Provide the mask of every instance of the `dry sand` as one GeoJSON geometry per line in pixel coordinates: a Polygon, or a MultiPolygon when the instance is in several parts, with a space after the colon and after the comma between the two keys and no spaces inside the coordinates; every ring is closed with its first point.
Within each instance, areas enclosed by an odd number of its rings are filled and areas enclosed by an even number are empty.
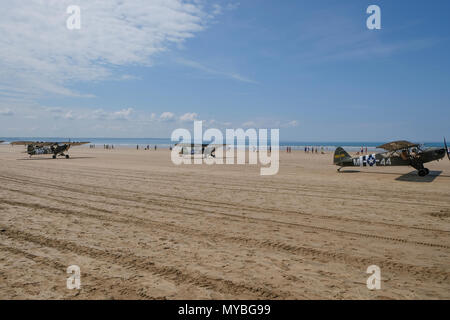
{"type": "Polygon", "coordinates": [[[0,146],[0,299],[304,299],[450,299],[450,161],[430,163],[431,177],[421,178],[409,167],[359,169],[339,174],[331,163],[332,155],[306,155],[302,152],[281,153],[281,167],[278,175],[261,177],[258,166],[176,166],[171,163],[169,150],[151,151],[128,149],[109,150],[82,148],[72,148],[71,159],[28,158],[21,147],[0,146]],[[366,286],[366,268],[376,264],[381,268],[382,290],[369,291],[366,286]],[[66,267],[77,264],[81,269],[81,290],[68,290],[66,267]]]}

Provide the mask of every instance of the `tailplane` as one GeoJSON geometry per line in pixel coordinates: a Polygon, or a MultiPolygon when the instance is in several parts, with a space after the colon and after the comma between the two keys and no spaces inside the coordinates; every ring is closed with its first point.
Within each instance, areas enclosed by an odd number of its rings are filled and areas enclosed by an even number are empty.
{"type": "Polygon", "coordinates": [[[342,147],[338,147],[335,152],[334,155],[334,164],[338,165],[341,163],[352,159],[351,157],[342,147]]]}

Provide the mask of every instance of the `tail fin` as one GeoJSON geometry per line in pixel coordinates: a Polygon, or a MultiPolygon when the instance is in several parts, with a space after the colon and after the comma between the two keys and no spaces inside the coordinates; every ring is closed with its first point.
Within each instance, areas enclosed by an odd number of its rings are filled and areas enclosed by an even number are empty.
{"type": "Polygon", "coordinates": [[[351,157],[342,147],[338,147],[335,152],[334,155],[334,164],[338,165],[339,164],[347,160],[350,160],[351,158],[351,157]]]}

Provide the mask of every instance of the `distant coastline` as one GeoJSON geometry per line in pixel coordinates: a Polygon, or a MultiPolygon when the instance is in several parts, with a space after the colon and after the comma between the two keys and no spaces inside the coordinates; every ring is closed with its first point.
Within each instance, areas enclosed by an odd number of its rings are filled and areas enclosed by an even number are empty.
{"type": "MultiPolygon", "coordinates": [[[[22,140],[39,141],[88,141],[93,145],[112,145],[120,147],[136,147],[136,145],[143,147],[148,145],[153,147],[156,145],[160,148],[168,148],[176,144],[168,138],[84,138],[44,137],[0,137],[0,140],[4,140],[6,144],[12,141],[22,140]]],[[[374,151],[379,150],[376,147],[388,141],[372,142],[358,142],[342,141],[338,142],[328,141],[317,142],[303,141],[280,141],[280,147],[285,147],[290,146],[294,150],[302,150],[306,146],[323,148],[330,151],[340,146],[350,151],[359,151],[361,147],[368,148],[368,150],[374,151]]],[[[443,142],[424,142],[423,145],[427,147],[441,147],[443,142]]]]}

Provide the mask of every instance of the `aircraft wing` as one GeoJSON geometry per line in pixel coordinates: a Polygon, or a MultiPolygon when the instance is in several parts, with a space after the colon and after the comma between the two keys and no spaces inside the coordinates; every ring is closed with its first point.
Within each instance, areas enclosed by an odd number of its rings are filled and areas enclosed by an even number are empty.
{"type": "Polygon", "coordinates": [[[23,145],[28,146],[26,145],[41,146],[48,146],[56,144],[55,142],[48,142],[30,141],[14,141],[9,144],[14,145],[23,145]]]}
{"type": "Polygon", "coordinates": [[[395,141],[387,143],[377,147],[377,148],[384,149],[389,151],[393,151],[411,148],[413,147],[417,147],[420,145],[418,144],[412,143],[408,141],[402,140],[400,141],[395,141]]]}
{"type": "Polygon", "coordinates": [[[31,141],[16,141],[9,143],[12,145],[23,145],[28,146],[26,145],[31,145],[39,147],[45,146],[60,145],[67,145],[76,146],[90,143],[88,142],[49,142],[31,141]]]}
{"type": "Polygon", "coordinates": [[[177,143],[179,144],[175,144],[175,146],[188,147],[204,147],[213,146],[211,147],[225,146],[225,144],[214,144],[202,143],[204,144],[196,143],[177,143]]]}
{"type": "Polygon", "coordinates": [[[60,144],[64,144],[73,146],[77,146],[87,144],[91,142],[64,142],[62,143],[58,143],[60,144]]]}

